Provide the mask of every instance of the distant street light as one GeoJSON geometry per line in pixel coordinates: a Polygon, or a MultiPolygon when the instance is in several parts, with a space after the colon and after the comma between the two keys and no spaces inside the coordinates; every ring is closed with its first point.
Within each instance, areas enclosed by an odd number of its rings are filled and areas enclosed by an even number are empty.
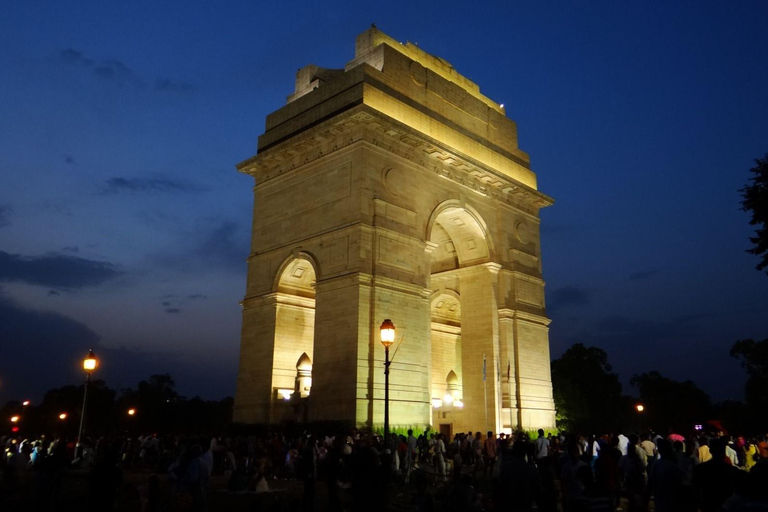
{"type": "Polygon", "coordinates": [[[636,410],[641,413],[644,411],[644,405],[640,404],[637,404],[636,406],[636,410]]]}
{"type": "Polygon", "coordinates": [[[60,420],[64,420],[68,417],[67,413],[60,413],[58,417],[59,417],[60,420]]]}
{"type": "Polygon", "coordinates": [[[136,410],[133,408],[131,408],[127,410],[127,414],[130,416],[134,416],[136,414],[136,410]]]}
{"type": "MultiPolygon", "coordinates": [[[[90,349],[88,354],[83,361],[83,368],[85,371],[87,376],[84,388],[84,396],[76,447],[75,452],[75,458],[77,459],[79,454],[79,450],[82,444],[82,439],[87,401],[87,393],[90,382],[91,374],[98,366],[98,361],[92,349],[90,349]]],[[[65,420],[66,414],[64,418],[59,417],[65,420]]]]}
{"type": "Polygon", "coordinates": [[[10,420],[12,423],[17,423],[19,421],[20,417],[17,415],[15,415],[11,417],[10,420]]]}
{"type": "Polygon", "coordinates": [[[28,400],[26,400],[22,402],[22,405],[26,407],[26,406],[30,405],[30,401],[28,400]]]}

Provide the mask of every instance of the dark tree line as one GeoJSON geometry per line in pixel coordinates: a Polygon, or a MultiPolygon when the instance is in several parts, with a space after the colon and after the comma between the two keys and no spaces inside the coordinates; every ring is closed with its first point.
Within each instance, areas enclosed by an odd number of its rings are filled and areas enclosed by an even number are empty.
{"type": "Polygon", "coordinates": [[[754,237],[750,237],[753,247],[746,251],[760,257],[760,262],[756,265],[757,270],[768,269],[768,153],[764,158],[755,160],[756,165],[749,171],[755,175],[750,179],[751,183],[740,190],[743,200],[741,204],[744,211],[751,212],[752,216],[750,220],[750,225],[757,226],[754,237]]]}
{"type": "Polygon", "coordinates": [[[759,342],[749,339],[736,342],[731,349],[730,355],[741,360],[748,377],[745,387],[745,402],[729,401],[713,404],[709,396],[691,380],[677,381],[654,371],[634,375],[629,382],[637,391],[638,397],[624,396],[619,378],[608,362],[608,354],[600,348],[575,344],[560,357],[552,362],[552,380],[558,427],[566,430],[587,433],[623,430],[640,430],[652,427],[664,435],[669,431],[688,432],[696,425],[706,425],[708,420],[719,420],[728,428],[737,432],[756,433],[768,423],[768,339],[759,342]],[[635,408],[639,404],[643,405],[642,413],[635,408]]]}
{"type": "MultiPolygon", "coordinates": [[[[169,374],[158,374],[138,383],[137,387],[119,391],[109,388],[103,380],[93,380],[89,385],[85,421],[85,436],[95,436],[127,433],[133,435],[150,433],[205,434],[223,431],[231,422],[233,399],[228,397],[218,401],[205,401],[198,397],[187,399],[176,393],[174,379],[169,374]],[[134,415],[127,414],[132,408],[134,415]]],[[[40,403],[26,406],[16,401],[7,402],[0,410],[4,434],[16,425],[22,435],[59,434],[72,438],[77,437],[83,400],[84,385],[70,386],[48,390],[40,403]],[[8,420],[13,416],[19,416],[19,421],[12,425],[8,420]],[[67,416],[63,419],[59,418],[62,414],[67,416]]]]}

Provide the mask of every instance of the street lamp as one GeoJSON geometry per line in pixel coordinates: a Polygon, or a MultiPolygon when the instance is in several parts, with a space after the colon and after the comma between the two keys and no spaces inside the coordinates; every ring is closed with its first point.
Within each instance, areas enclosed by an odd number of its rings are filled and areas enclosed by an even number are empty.
{"type": "Polygon", "coordinates": [[[644,405],[640,404],[637,404],[636,407],[637,412],[642,413],[644,410],[644,405]]]}
{"type": "Polygon", "coordinates": [[[385,348],[385,398],[384,421],[384,447],[386,450],[389,434],[389,369],[390,365],[389,354],[389,347],[394,343],[395,335],[395,327],[390,319],[385,319],[380,328],[381,343],[385,348]]]}
{"type": "Polygon", "coordinates": [[[134,416],[136,414],[136,410],[134,408],[130,408],[129,410],[128,408],[127,414],[130,416],[134,416]]]}
{"type": "Polygon", "coordinates": [[[22,402],[22,406],[26,407],[26,406],[30,405],[30,401],[28,400],[26,400],[22,402]]]}
{"type": "Polygon", "coordinates": [[[67,413],[60,413],[58,417],[59,417],[59,419],[63,421],[64,420],[68,417],[67,413]]]}
{"type": "Polygon", "coordinates": [[[15,416],[11,416],[10,421],[13,423],[17,423],[19,420],[20,419],[18,415],[13,415],[15,416]]]}
{"type": "Polygon", "coordinates": [[[86,411],[87,397],[87,393],[92,372],[98,367],[98,361],[92,349],[90,349],[88,354],[83,361],[83,368],[86,373],[86,380],[84,388],[84,396],[79,428],[75,453],[75,458],[79,457],[78,456],[79,449],[82,445],[82,438],[86,411]]]}

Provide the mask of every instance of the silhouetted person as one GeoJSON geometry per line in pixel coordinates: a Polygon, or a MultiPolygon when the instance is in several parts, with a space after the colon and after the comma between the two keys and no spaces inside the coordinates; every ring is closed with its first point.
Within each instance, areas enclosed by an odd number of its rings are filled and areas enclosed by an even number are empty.
{"type": "Polygon", "coordinates": [[[723,440],[717,439],[710,442],[709,451],[712,459],[700,464],[694,468],[694,483],[701,512],[717,512],[723,504],[734,492],[738,483],[738,479],[742,477],[742,472],[725,460],[725,444],[723,440]]]}
{"type": "Polygon", "coordinates": [[[535,467],[526,462],[527,443],[518,440],[513,446],[511,450],[505,450],[502,454],[502,460],[497,488],[497,497],[501,510],[513,512],[526,512],[532,510],[535,502],[541,510],[541,485],[538,472],[535,467]]]}
{"type": "Polygon", "coordinates": [[[684,497],[683,490],[683,474],[676,460],[672,446],[668,439],[660,439],[658,446],[658,451],[660,458],[650,465],[648,485],[646,491],[646,503],[650,500],[650,495],[654,497],[655,512],[681,512],[684,508],[683,501],[684,497]]]}
{"type": "Polygon", "coordinates": [[[96,461],[90,473],[89,478],[90,495],[88,504],[91,511],[96,512],[110,511],[114,509],[115,502],[118,488],[123,482],[123,474],[122,469],[118,467],[119,454],[117,449],[109,445],[96,455],[96,461]]]}

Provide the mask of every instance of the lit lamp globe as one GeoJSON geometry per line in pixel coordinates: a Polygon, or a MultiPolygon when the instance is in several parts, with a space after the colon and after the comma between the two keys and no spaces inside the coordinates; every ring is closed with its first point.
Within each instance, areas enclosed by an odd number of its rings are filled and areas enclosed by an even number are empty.
{"type": "Polygon", "coordinates": [[[98,361],[92,349],[90,349],[88,355],[83,361],[83,366],[84,370],[90,374],[92,372],[96,369],[98,365],[98,361]]]}
{"type": "Polygon", "coordinates": [[[130,408],[129,410],[128,408],[127,414],[130,416],[134,416],[136,414],[136,410],[134,408],[130,408]]]}
{"type": "Polygon", "coordinates": [[[67,417],[68,416],[67,413],[62,413],[59,415],[59,419],[61,420],[65,420],[67,417]]]}
{"type": "Polygon", "coordinates": [[[15,415],[11,417],[10,420],[13,423],[17,423],[19,420],[20,419],[19,416],[15,415]]]}
{"type": "Polygon", "coordinates": [[[385,348],[389,348],[393,344],[395,337],[395,327],[390,319],[385,319],[380,328],[381,332],[381,343],[385,348]]]}
{"type": "Polygon", "coordinates": [[[640,404],[636,405],[636,410],[639,412],[643,412],[644,410],[644,405],[640,404]]]}

